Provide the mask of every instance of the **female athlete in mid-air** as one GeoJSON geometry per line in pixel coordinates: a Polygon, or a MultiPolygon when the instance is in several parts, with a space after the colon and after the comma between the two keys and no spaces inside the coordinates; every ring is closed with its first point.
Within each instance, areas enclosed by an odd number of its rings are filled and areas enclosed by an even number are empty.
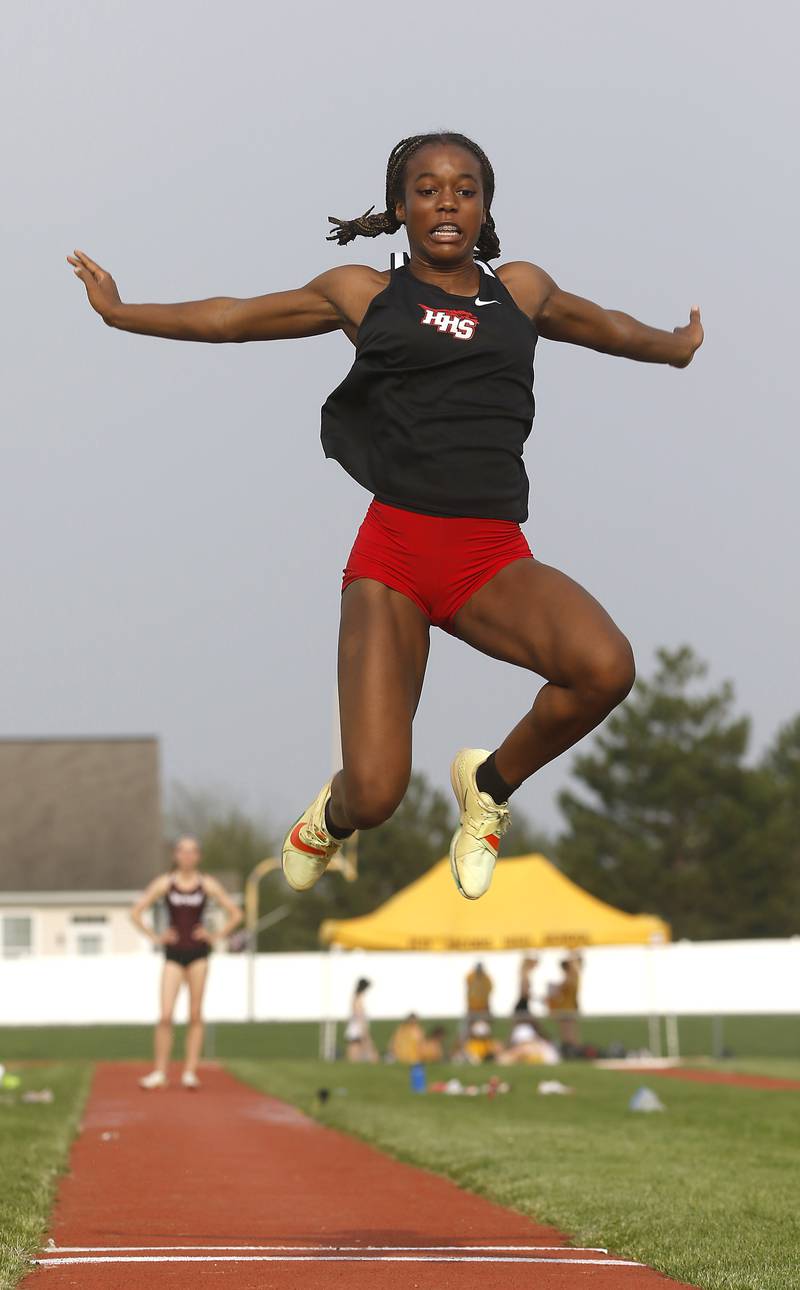
{"type": "Polygon", "coordinates": [[[189,993],[189,1024],[187,1033],[185,1063],[181,1081],[184,1088],[195,1089],[199,1087],[197,1072],[203,1041],[202,1007],[212,943],[227,937],[242,920],[242,914],[219,882],[210,875],[200,873],[201,850],[196,838],[185,836],[178,839],[173,852],[173,870],[153,880],[131,911],[132,920],[142,933],[164,949],[165,958],[161,983],[161,1012],[155,1034],[154,1069],[139,1082],[147,1091],[165,1087],[172,1045],[174,1008],[181,986],[186,983],[189,993]],[[161,900],[165,902],[170,924],[162,934],[146,926],[142,916],[145,911],[161,900]],[[204,925],[203,916],[209,900],[216,902],[228,916],[225,926],[215,935],[204,925]]]}
{"type": "Polygon", "coordinates": [[[305,337],[342,329],[356,348],[352,370],[323,406],[323,449],[374,495],[345,569],[339,647],[339,683],[343,768],[325,785],[285,839],[282,868],[295,890],[311,888],[350,832],[378,825],[390,817],[405,794],[411,767],[412,725],[426,670],[431,624],[440,627],[484,653],[535,672],[545,680],[530,710],[492,753],[475,747],[457,753],[450,774],[461,817],[449,850],[453,875],[460,893],[473,900],[488,890],[502,834],[509,824],[508,798],[532,774],[594,729],[629,692],[635,675],[630,643],[596,600],[566,575],[534,559],[519,526],[527,517],[528,483],[521,454],[534,417],[533,360],[538,336],[640,361],[686,367],[704,338],[698,308],[692,308],[688,324],[668,332],[563,291],[543,269],[523,260],[488,269],[501,252],[491,212],[495,175],[482,149],[461,134],[443,133],[406,138],[391,151],[386,176],[386,211],[350,221],[331,219],[339,243],[406,228],[411,258],[386,272],[361,264],[330,269],[300,288],[247,299],[218,298],[173,305],[125,304],[109,274],[80,251],[68,257],[94,308],[111,327],[152,336],[208,342],[236,342],[305,337]]]}

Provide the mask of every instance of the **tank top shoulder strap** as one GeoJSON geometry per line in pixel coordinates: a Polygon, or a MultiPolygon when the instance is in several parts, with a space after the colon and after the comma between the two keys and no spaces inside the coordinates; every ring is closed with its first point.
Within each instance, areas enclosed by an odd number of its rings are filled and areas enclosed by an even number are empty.
{"type": "Polygon", "coordinates": [[[522,312],[512,294],[502,280],[486,262],[479,260],[475,260],[484,275],[489,279],[490,299],[506,299],[518,312],[522,312]]]}
{"type": "Polygon", "coordinates": [[[501,280],[486,262],[476,259],[475,263],[481,272],[481,283],[479,289],[479,297],[484,294],[488,300],[508,300],[514,303],[512,298],[501,280]]]}

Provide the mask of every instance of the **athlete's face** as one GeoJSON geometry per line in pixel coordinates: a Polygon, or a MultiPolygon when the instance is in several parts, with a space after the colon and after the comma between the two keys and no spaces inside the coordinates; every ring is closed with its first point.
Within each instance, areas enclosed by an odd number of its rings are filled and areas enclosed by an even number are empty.
{"type": "Polygon", "coordinates": [[[404,201],[397,206],[397,217],[406,225],[411,251],[429,262],[454,264],[471,259],[485,217],[484,198],[480,164],[471,152],[457,145],[428,144],[412,155],[406,167],[404,201]]]}
{"type": "Polygon", "coordinates": [[[176,844],[174,851],[175,864],[181,872],[190,873],[198,867],[201,855],[199,846],[196,840],[191,838],[180,838],[176,844]]]}

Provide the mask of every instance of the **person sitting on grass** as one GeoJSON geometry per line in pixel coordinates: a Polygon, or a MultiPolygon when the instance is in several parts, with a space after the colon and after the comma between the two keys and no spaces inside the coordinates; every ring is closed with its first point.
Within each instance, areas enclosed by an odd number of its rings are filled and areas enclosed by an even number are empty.
{"type": "Polygon", "coordinates": [[[507,1047],[497,1056],[498,1063],[503,1065],[526,1064],[534,1065],[539,1064],[551,1065],[558,1064],[560,1056],[557,1048],[542,1032],[531,1016],[520,1016],[511,1032],[507,1047]]]}
{"type": "Polygon", "coordinates": [[[413,1066],[423,1060],[421,1052],[425,1036],[416,1014],[410,1013],[397,1027],[390,1041],[388,1055],[393,1061],[413,1066]]]}
{"type": "Polygon", "coordinates": [[[493,1037],[490,1023],[484,1019],[477,1019],[470,1024],[468,1034],[461,1050],[461,1059],[472,1065],[476,1065],[495,1060],[502,1049],[500,1042],[493,1037]]]}
{"type": "Polygon", "coordinates": [[[429,1029],[420,1046],[420,1060],[424,1063],[440,1063],[445,1061],[445,1049],[446,1029],[442,1024],[429,1029]]]}

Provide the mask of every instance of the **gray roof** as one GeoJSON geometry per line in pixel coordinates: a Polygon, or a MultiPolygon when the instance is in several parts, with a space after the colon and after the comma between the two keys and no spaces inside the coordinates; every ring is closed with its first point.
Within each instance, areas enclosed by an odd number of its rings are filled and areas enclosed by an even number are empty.
{"type": "Polygon", "coordinates": [[[139,890],[164,867],[159,781],[158,743],[154,737],[117,738],[0,739],[0,892],[121,891],[139,890]]]}
{"type": "Polygon", "coordinates": [[[141,888],[129,891],[94,891],[86,889],[78,891],[8,891],[0,890],[0,909],[33,906],[37,908],[60,908],[73,906],[115,908],[119,907],[127,909],[142,895],[141,888]]]}

